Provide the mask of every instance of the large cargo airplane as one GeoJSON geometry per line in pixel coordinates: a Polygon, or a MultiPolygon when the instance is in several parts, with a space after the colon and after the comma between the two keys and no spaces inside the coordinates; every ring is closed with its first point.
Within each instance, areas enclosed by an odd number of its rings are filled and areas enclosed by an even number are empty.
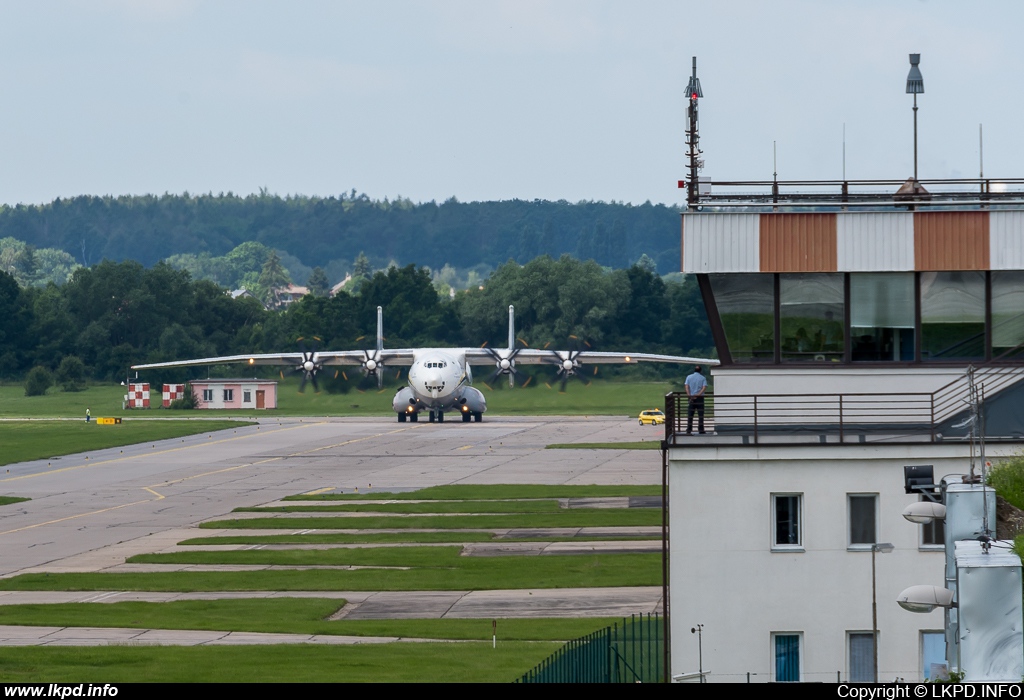
{"type": "Polygon", "coordinates": [[[377,325],[376,348],[372,350],[320,351],[303,347],[296,353],[239,355],[137,365],[131,368],[137,370],[226,364],[261,365],[290,365],[303,374],[300,392],[309,382],[318,390],[316,375],[326,366],[359,366],[365,374],[376,376],[380,388],[383,380],[383,369],[387,366],[409,366],[408,384],[396,393],[392,403],[399,422],[418,421],[419,413],[426,412],[430,422],[443,422],[446,413],[458,413],[464,422],[480,421],[487,408],[484,394],[472,386],[472,365],[491,365],[495,368],[490,381],[507,374],[510,388],[514,386],[517,364],[545,364],[556,367],[564,389],[566,381],[577,373],[584,364],[631,364],[643,362],[687,363],[716,366],[719,361],[711,359],[640,353],[634,354],[585,350],[554,350],[517,347],[515,338],[514,307],[509,305],[508,348],[446,348],[384,349],[383,344],[382,307],[377,306],[377,325]]]}

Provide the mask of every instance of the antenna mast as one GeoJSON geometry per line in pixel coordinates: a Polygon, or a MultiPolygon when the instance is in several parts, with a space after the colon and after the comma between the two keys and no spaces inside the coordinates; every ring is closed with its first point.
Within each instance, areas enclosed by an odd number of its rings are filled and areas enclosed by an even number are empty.
{"type": "Polygon", "coordinates": [[[699,184],[698,170],[703,169],[703,161],[698,157],[702,152],[698,147],[698,99],[703,97],[699,79],[697,77],[695,55],[692,59],[692,73],[687,87],[688,111],[688,127],[686,135],[686,143],[689,147],[688,159],[687,205],[690,210],[695,210],[699,202],[699,184]]]}

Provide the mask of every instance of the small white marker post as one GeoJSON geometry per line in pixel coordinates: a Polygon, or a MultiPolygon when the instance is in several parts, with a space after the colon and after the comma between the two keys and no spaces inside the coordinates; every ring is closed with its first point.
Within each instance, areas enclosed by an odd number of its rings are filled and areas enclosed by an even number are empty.
{"type": "Polygon", "coordinates": [[[496,619],[492,619],[492,648],[496,649],[496,619]]]}

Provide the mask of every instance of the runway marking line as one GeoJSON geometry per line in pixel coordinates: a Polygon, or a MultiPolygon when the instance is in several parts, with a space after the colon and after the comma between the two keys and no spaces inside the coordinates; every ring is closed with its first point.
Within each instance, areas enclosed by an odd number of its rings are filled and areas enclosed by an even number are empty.
{"type": "MultiPolygon", "coordinates": [[[[289,457],[341,446],[403,431],[412,428],[402,428],[394,430],[344,441],[339,443],[262,460],[164,482],[141,488],[156,496],[156,501],[167,498],[154,490],[153,487],[163,487],[206,476],[213,475],[279,460],[289,457]]],[[[23,531],[87,516],[99,514],[139,504],[151,502],[155,499],[147,499],[88,512],[0,532],[0,536],[23,531]]],[[[89,466],[93,466],[169,452],[200,446],[195,445],[186,447],[178,447],[156,453],[119,458],[58,470],[63,471],[89,466]]],[[[50,471],[12,478],[5,481],[55,473],[50,471]]],[[[294,427],[308,427],[324,424],[319,422],[294,427]]],[[[239,438],[229,438],[220,442],[224,442],[250,436],[239,436],[239,438]]],[[[287,431],[293,428],[282,428],[287,431]]],[[[204,442],[201,446],[208,446],[204,442]]]]}
{"type": "Polygon", "coordinates": [[[54,524],[82,517],[99,514],[143,503],[152,502],[153,499],[145,499],[145,500],[119,505],[99,510],[73,515],[58,519],[26,526],[1,532],[0,535],[11,534],[47,525],[54,524]]]}
{"type": "MultiPolygon", "coordinates": [[[[90,463],[66,467],[1,479],[0,483],[55,474],[88,467],[92,467],[145,457],[167,454],[172,452],[210,446],[236,440],[252,437],[256,434],[227,438],[210,443],[202,443],[193,445],[181,446],[155,452],[114,458],[90,463]]],[[[280,428],[281,431],[307,427],[318,424],[307,424],[284,428],[280,428]]]]}

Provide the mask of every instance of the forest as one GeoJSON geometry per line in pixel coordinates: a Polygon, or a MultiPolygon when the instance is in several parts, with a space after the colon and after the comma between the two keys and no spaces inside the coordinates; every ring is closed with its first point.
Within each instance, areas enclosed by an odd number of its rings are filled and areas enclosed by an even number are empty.
{"type": "Polygon", "coordinates": [[[678,210],[666,205],[522,200],[461,203],[453,197],[443,202],[414,203],[404,198],[375,200],[354,191],[331,197],[279,196],[263,193],[243,197],[232,194],[112,196],[79,196],[43,204],[0,207],[0,239],[16,239],[33,249],[65,252],[73,263],[88,267],[101,262],[134,260],[147,267],[168,259],[196,274],[210,259],[225,256],[246,241],[277,250],[296,283],[304,284],[311,268],[322,267],[333,284],[345,276],[359,252],[364,252],[372,267],[422,265],[438,271],[446,265],[466,269],[482,265],[492,269],[510,260],[525,263],[545,254],[557,259],[564,254],[616,269],[626,269],[646,253],[661,274],[678,270],[680,245],[678,210]]]}
{"type": "MultiPolygon", "coordinates": [[[[121,381],[132,364],[221,355],[297,351],[300,336],[324,349],[354,349],[373,343],[377,305],[383,306],[386,347],[506,345],[507,305],[516,305],[517,336],[532,347],[585,345],[594,349],[713,356],[713,343],[694,279],[663,280],[648,264],[612,270],[590,260],[542,255],[522,264],[512,261],[499,265],[483,285],[455,294],[441,294],[428,269],[410,264],[374,271],[352,294],[344,290],[333,296],[309,294],[283,311],[269,311],[253,296],[231,297],[223,287],[161,262],[146,268],[141,262],[108,260],[75,269],[66,284],[20,285],[14,275],[0,270],[0,378],[18,379],[30,371],[58,373],[65,385],[74,388],[86,380],[121,381]]],[[[148,378],[153,382],[192,378],[185,369],[148,378]]]]}

